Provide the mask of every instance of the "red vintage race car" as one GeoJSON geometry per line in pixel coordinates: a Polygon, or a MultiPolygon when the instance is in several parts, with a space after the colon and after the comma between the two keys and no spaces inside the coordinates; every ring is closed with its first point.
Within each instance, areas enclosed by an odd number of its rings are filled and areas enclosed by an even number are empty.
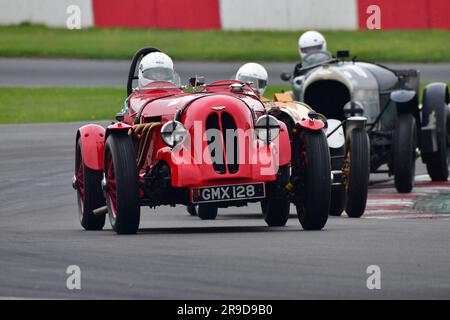
{"type": "Polygon", "coordinates": [[[286,125],[267,113],[264,105],[250,85],[232,80],[225,80],[206,85],[199,83],[195,77],[190,86],[184,88],[165,82],[156,82],[142,89],[132,89],[133,82],[136,78],[136,66],[142,57],[159,49],[145,48],[136,53],[131,64],[127,88],[129,96],[123,113],[118,114],[114,123],[105,128],[95,124],[86,125],[78,129],[76,137],[75,172],[72,185],[77,192],[80,223],[85,230],[101,230],[108,213],[113,230],[120,234],[136,233],[139,227],[141,206],[156,207],[162,205],[184,205],[197,208],[200,219],[215,219],[219,207],[242,206],[252,202],[260,202],[264,219],[269,226],[284,226],[288,219],[291,201],[296,205],[299,220],[305,230],[320,230],[326,225],[330,202],[331,178],[330,159],[327,142],[323,129],[324,124],[312,110],[305,119],[296,123],[290,138],[286,125]]]}

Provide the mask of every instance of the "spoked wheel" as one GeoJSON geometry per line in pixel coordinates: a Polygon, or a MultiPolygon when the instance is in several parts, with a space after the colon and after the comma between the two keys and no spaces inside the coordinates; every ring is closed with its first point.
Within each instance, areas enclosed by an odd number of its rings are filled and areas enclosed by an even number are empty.
{"type": "Polygon", "coordinates": [[[199,204],[197,212],[198,217],[202,220],[215,220],[217,216],[218,212],[218,208],[216,205],[210,204],[199,204]]]}
{"type": "Polygon", "coordinates": [[[126,135],[113,134],[108,137],[105,147],[105,167],[106,197],[109,216],[112,228],[119,234],[133,234],[137,232],[140,220],[140,210],[138,188],[138,176],[134,150],[131,139],[126,135]]]}
{"type": "Polygon", "coordinates": [[[269,227],[285,226],[289,218],[290,206],[289,194],[286,189],[287,184],[289,183],[290,171],[289,165],[286,165],[279,168],[276,180],[266,185],[266,198],[260,202],[264,219],[269,227]]]}
{"type": "Polygon", "coordinates": [[[82,157],[82,152],[81,139],[79,139],[76,148],[75,171],[75,187],[77,192],[77,196],[79,213],[79,219],[82,226],[85,230],[102,230],[105,222],[105,215],[95,216],[92,211],[105,205],[105,199],[101,188],[102,172],[93,170],[84,165],[82,157]]]}
{"type": "Polygon", "coordinates": [[[294,163],[293,172],[293,176],[298,175],[300,182],[300,188],[295,187],[295,202],[298,218],[302,226],[306,230],[321,230],[327,222],[330,204],[331,186],[331,174],[330,155],[327,140],[323,131],[303,131],[294,139],[294,154],[297,159],[294,163]]]}
{"type": "Polygon", "coordinates": [[[395,180],[395,184],[396,188],[399,193],[410,193],[412,190],[414,185],[417,139],[417,133],[416,120],[412,114],[407,113],[405,114],[400,114],[397,120],[393,138],[393,169],[395,180]]]}
{"type": "Polygon", "coordinates": [[[347,142],[347,147],[344,165],[344,184],[346,192],[346,205],[345,210],[348,216],[352,218],[360,218],[363,214],[365,210],[367,199],[370,170],[370,158],[369,139],[365,129],[354,129],[351,132],[347,142]]]}

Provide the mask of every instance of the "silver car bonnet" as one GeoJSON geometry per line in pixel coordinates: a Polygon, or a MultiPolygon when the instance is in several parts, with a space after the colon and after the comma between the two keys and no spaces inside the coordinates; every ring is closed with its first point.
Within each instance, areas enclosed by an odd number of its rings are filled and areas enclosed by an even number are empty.
{"type": "Polygon", "coordinates": [[[351,62],[341,62],[331,65],[324,65],[312,70],[306,74],[305,80],[300,93],[300,100],[304,101],[305,92],[312,83],[323,80],[332,80],[337,81],[345,85],[349,90],[351,99],[362,103],[364,107],[364,116],[368,119],[368,123],[372,123],[376,118],[380,111],[379,92],[378,84],[377,80],[372,73],[360,66],[351,62]]]}

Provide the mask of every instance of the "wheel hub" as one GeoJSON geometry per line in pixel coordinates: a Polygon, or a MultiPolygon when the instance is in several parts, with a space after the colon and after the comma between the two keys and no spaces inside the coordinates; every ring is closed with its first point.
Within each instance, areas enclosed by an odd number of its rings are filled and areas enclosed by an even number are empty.
{"type": "Polygon", "coordinates": [[[344,186],[346,191],[347,192],[348,192],[349,184],[349,176],[351,168],[351,156],[350,152],[348,152],[345,158],[344,162],[344,166],[342,170],[343,174],[343,178],[342,176],[344,186]]]}
{"type": "Polygon", "coordinates": [[[106,178],[104,175],[103,178],[101,182],[101,187],[104,193],[105,192],[107,191],[107,185],[106,178]]]}
{"type": "Polygon", "coordinates": [[[77,190],[77,179],[75,175],[72,177],[72,183],[71,181],[72,185],[72,188],[75,190],[77,190]]]}

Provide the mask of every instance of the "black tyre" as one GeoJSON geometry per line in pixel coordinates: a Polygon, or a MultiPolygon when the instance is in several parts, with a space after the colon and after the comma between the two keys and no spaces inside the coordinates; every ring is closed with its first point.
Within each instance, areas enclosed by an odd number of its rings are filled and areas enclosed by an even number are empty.
{"type": "Polygon", "coordinates": [[[193,216],[197,216],[197,210],[195,205],[188,205],[186,208],[186,209],[189,214],[189,215],[193,216]]]}
{"type": "Polygon", "coordinates": [[[138,181],[138,175],[134,149],[131,140],[128,135],[117,134],[113,134],[108,137],[105,147],[105,155],[104,159],[105,163],[105,167],[106,190],[108,211],[112,228],[119,234],[132,234],[136,233],[139,227],[140,219],[140,213],[138,181]]]}
{"type": "Polygon", "coordinates": [[[433,153],[423,154],[424,160],[426,164],[428,173],[433,181],[448,181],[449,171],[448,167],[449,163],[449,136],[450,132],[449,127],[450,126],[448,105],[449,101],[448,87],[444,84],[431,84],[424,90],[423,97],[423,126],[427,125],[429,120],[429,116],[434,112],[436,119],[437,139],[438,151],[433,153]]]}
{"type": "MultiPolygon", "coordinates": [[[[345,208],[345,189],[343,185],[335,184],[337,185],[332,185],[331,192],[330,208],[329,215],[332,216],[341,216],[345,208]]],[[[332,170],[338,172],[342,172],[344,164],[344,160],[345,148],[343,147],[338,149],[334,149],[330,148],[331,164],[332,170]]],[[[342,182],[342,178],[336,182],[342,182]]]]}
{"type": "Polygon", "coordinates": [[[290,167],[287,165],[279,168],[276,180],[266,185],[266,198],[261,201],[261,205],[263,217],[269,227],[276,227],[285,226],[289,218],[290,204],[289,194],[285,187],[289,183],[290,171],[290,167]]]}
{"type": "Polygon", "coordinates": [[[197,213],[198,217],[202,220],[215,220],[217,216],[218,212],[218,208],[216,205],[210,204],[200,204],[198,207],[197,213]]]}
{"type": "Polygon", "coordinates": [[[93,170],[84,165],[82,157],[82,152],[81,139],[79,139],[76,146],[75,170],[77,198],[80,223],[85,230],[102,230],[105,223],[105,215],[95,216],[92,211],[105,205],[105,198],[101,187],[101,183],[103,172],[93,170]]]}
{"type": "Polygon", "coordinates": [[[410,193],[412,190],[414,185],[417,139],[417,131],[416,120],[412,114],[404,113],[406,114],[400,114],[397,120],[393,138],[393,170],[395,179],[395,187],[399,193],[410,193]]]}
{"type": "Polygon", "coordinates": [[[330,209],[329,214],[331,216],[341,216],[345,208],[345,187],[341,185],[333,185],[331,191],[330,209]]]}
{"type": "Polygon", "coordinates": [[[344,183],[346,190],[346,205],[345,210],[348,216],[352,218],[360,218],[363,214],[365,210],[367,200],[370,169],[370,158],[369,139],[365,129],[355,129],[351,131],[350,136],[347,141],[347,146],[344,169],[344,183]]]}
{"type": "Polygon", "coordinates": [[[295,202],[298,218],[302,226],[306,230],[321,230],[325,225],[327,221],[330,207],[331,187],[331,172],[330,155],[327,140],[323,131],[303,131],[297,137],[298,141],[294,141],[294,157],[298,157],[299,161],[294,161],[297,168],[293,168],[293,174],[300,173],[301,184],[301,188],[295,188],[295,202]]]}

